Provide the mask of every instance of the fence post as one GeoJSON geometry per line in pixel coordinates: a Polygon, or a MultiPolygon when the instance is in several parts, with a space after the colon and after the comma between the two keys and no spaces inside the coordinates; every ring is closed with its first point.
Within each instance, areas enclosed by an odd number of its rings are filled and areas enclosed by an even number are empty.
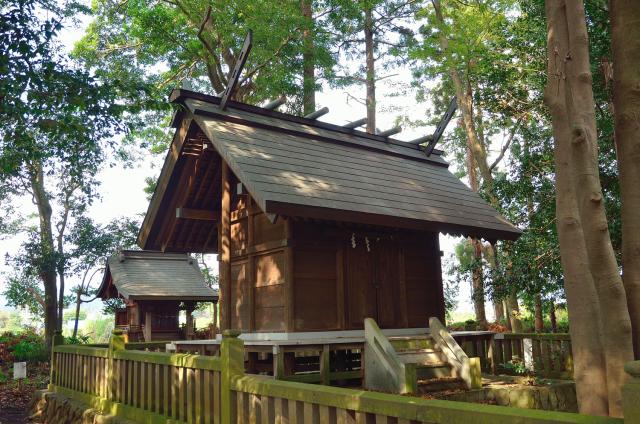
{"type": "Polygon", "coordinates": [[[115,369],[114,353],[117,351],[124,350],[127,339],[127,335],[121,330],[113,330],[109,342],[107,353],[107,365],[108,387],[107,398],[112,401],[117,402],[118,400],[116,396],[118,388],[119,380],[118,370],[115,369]]]}
{"type": "Polygon", "coordinates": [[[640,361],[633,361],[625,364],[625,370],[630,377],[624,385],[622,391],[622,397],[624,421],[626,423],[636,423],[640,422],[640,361]]]}
{"type": "Polygon", "coordinates": [[[244,344],[242,340],[238,338],[240,332],[236,330],[224,330],[222,336],[222,340],[220,353],[221,361],[221,391],[220,395],[221,401],[221,423],[226,424],[231,424],[236,418],[236,398],[233,392],[231,383],[233,378],[244,375],[244,344]]]}
{"type": "Polygon", "coordinates": [[[49,390],[51,391],[54,386],[58,384],[59,374],[57,356],[56,357],[55,347],[64,344],[64,338],[61,331],[56,330],[52,339],[51,353],[51,357],[50,368],[51,366],[50,375],[49,390]]]}

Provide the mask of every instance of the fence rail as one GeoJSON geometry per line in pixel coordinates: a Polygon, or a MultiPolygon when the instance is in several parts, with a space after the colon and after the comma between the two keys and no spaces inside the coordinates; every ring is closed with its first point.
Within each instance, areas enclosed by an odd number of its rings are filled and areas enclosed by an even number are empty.
{"type": "Polygon", "coordinates": [[[541,377],[550,378],[573,378],[573,360],[570,335],[565,333],[553,333],[549,334],[537,333],[480,333],[472,334],[455,335],[455,338],[469,357],[476,356],[481,358],[481,367],[484,372],[496,374],[514,372],[513,367],[520,364],[541,377]]]}
{"type": "MultiPolygon", "coordinates": [[[[622,424],[621,419],[448,401],[432,400],[376,392],[277,380],[270,377],[244,374],[244,345],[237,335],[229,332],[224,335],[219,357],[206,357],[198,355],[126,350],[123,335],[113,334],[108,348],[80,346],[54,345],[50,390],[88,404],[107,413],[138,422],[153,424],[258,423],[277,424],[318,423],[329,424],[382,422],[404,424],[428,423],[433,424],[478,422],[536,424],[559,422],[564,423],[583,423],[622,424]]],[[[625,388],[625,411],[631,411],[626,422],[640,422],[636,399],[640,394],[640,362],[636,368],[630,368],[633,379],[625,388]]]]}
{"type": "Polygon", "coordinates": [[[113,411],[128,418],[148,422],[164,422],[168,419],[185,423],[220,423],[220,396],[221,358],[157,352],[128,350],[130,346],[125,346],[121,335],[115,335],[108,348],[61,345],[53,346],[52,383],[54,390],[61,389],[66,394],[77,392],[85,395],[83,400],[89,399],[92,404],[99,404],[101,408],[113,411]]]}

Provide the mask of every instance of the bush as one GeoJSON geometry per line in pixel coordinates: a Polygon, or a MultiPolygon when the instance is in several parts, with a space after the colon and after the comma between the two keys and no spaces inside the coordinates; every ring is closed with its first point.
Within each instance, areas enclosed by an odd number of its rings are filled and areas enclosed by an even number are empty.
{"type": "Polygon", "coordinates": [[[65,344],[74,345],[88,344],[89,342],[90,336],[80,335],[75,337],[71,336],[69,337],[65,337],[65,344]]]}
{"type": "Polygon", "coordinates": [[[49,360],[49,358],[46,346],[44,342],[21,341],[15,345],[13,350],[13,354],[15,361],[38,362],[44,362],[49,360]]]}
{"type": "Polygon", "coordinates": [[[0,362],[7,363],[19,361],[36,362],[45,362],[49,360],[47,349],[44,338],[33,331],[28,330],[21,333],[17,334],[7,332],[0,335],[0,362]]]}

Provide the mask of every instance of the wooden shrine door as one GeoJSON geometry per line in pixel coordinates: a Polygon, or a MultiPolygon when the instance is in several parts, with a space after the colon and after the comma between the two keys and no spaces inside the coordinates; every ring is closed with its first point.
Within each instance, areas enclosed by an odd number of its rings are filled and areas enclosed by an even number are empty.
{"type": "Polygon", "coordinates": [[[400,320],[399,271],[399,250],[392,240],[374,240],[370,241],[368,252],[365,245],[359,245],[354,248],[350,245],[346,248],[345,263],[347,295],[346,303],[347,307],[348,327],[352,329],[363,329],[364,318],[369,317],[374,318],[381,328],[397,328],[401,326],[400,320]]]}

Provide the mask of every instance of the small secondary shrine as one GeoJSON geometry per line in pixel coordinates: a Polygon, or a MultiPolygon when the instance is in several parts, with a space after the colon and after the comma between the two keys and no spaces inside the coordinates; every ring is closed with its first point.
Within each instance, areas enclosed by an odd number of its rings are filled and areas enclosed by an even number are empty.
{"type": "MultiPolygon", "coordinates": [[[[516,239],[520,232],[450,172],[438,149],[426,153],[422,146],[306,118],[231,101],[222,110],[218,97],[178,89],[171,94],[171,101],[179,107],[172,124],[177,129],[137,241],[143,249],[167,252],[191,252],[218,253],[220,264],[220,311],[221,329],[235,328],[246,332],[300,332],[362,329],[365,316],[374,318],[381,328],[394,329],[426,327],[429,316],[445,318],[438,232],[489,239],[516,239]]],[[[181,284],[176,281],[172,289],[177,290],[181,284]]]]}
{"type": "Polygon", "coordinates": [[[155,341],[185,339],[192,338],[195,330],[192,314],[197,302],[216,302],[219,294],[207,285],[195,259],[184,253],[168,253],[141,251],[122,250],[108,258],[102,283],[98,291],[98,296],[104,300],[116,298],[124,299],[125,308],[116,311],[115,321],[116,327],[127,332],[130,341],[155,341]],[[179,325],[179,310],[186,310],[186,323],[184,331],[179,325]]]}

